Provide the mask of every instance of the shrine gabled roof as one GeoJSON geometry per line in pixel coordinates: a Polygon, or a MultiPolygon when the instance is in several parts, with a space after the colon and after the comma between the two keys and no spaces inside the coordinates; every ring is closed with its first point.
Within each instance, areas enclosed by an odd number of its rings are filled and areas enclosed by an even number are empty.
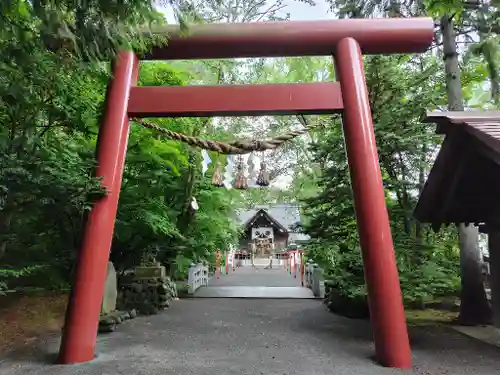
{"type": "Polygon", "coordinates": [[[242,225],[246,228],[252,227],[256,220],[260,217],[264,217],[274,226],[278,228],[281,232],[286,232],[290,231],[285,227],[273,217],[265,210],[263,209],[259,209],[254,216],[251,217],[242,225]]]}
{"type": "MultiPolygon", "coordinates": [[[[291,204],[271,204],[269,205],[257,205],[249,210],[240,210],[237,214],[237,218],[240,224],[243,225],[251,220],[261,210],[263,210],[272,218],[289,232],[294,232],[294,226],[301,222],[299,206],[291,204]]],[[[299,240],[306,240],[310,238],[304,234],[303,234],[299,240]]]]}
{"type": "Polygon", "coordinates": [[[449,112],[432,113],[428,115],[427,121],[437,123],[438,127],[437,132],[445,135],[442,145],[421,194],[414,213],[415,217],[421,222],[432,223],[434,228],[438,229],[442,224],[457,223],[470,223],[481,224],[500,216],[500,201],[497,197],[500,190],[500,111],[481,112],[477,111],[449,112]]]}

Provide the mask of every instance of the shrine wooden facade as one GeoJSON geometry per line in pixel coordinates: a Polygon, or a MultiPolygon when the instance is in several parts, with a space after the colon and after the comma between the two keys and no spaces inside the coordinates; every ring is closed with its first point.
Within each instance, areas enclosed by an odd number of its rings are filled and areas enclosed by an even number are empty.
{"type": "Polygon", "coordinates": [[[243,228],[242,234],[239,240],[239,248],[241,251],[252,252],[252,244],[256,244],[255,256],[260,257],[265,257],[283,250],[291,243],[299,243],[307,241],[310,237],[296,230],[297,225],[300,221],[300,216],[299,209],[296,205],[278,204],[277,205],[261,206],[256,206],[254,209],[240,212],[238,218],[243,228]]]}

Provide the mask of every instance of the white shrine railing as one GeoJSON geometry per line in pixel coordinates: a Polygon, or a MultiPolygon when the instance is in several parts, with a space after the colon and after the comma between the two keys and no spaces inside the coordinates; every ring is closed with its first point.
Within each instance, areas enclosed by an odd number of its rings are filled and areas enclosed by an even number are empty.
{"type": "Polygon", "coordinates": [[[198,288],[208,285],[209,273],[208,266],[202,264],[201,262],[197,264],[191,264],[191,265],[188,271],[188,294],[194,294],[198,288]]]}
{"type": "Polygon", "coordinates": [[[304,275],[304,286],[311,289],[315,297],[322,297],[324,287],[323,276],[323,270],[315,263],[310,259],[305,266],[304,275]]]}

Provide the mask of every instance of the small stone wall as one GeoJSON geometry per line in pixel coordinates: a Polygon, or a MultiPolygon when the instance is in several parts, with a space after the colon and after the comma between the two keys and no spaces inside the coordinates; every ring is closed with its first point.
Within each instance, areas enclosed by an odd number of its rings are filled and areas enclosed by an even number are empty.
{"type": "Polygon", "coordinates": [[[136,268],[134,274],[130,276],[129,280],[123,280],[120,285],[117,304],[119,309],[124,310],[136,309],[138,313],[146,315],[155,314],[164,309],[169,307],[171,300],[178,298],[175,283],[170,280],[165,274],[165,268],[162,266],[152,266],[150,267],[140,267],[136,268]]]}
{"type": "Polygon", "coordinates": [[[99,325],[99,333],[108,332],[114,332],[119,324],[126,320],[132,319],[136,317],[137,313],[135,309],[131,309],[130,311],[124,311],[116,310],[110,313],[106,314],[101,314],[99,325]]]}
{"type": "Polygon", "coordinates": [[[169,307],[172,300],[177,298],[176,286],[165,273],[165,268],[159,265],[155,265],[146,267],[139,267],[125,276],[119,278],[119,282],[117,284],[117,276],[111,261],[108,265],[108,272],[106,281],[99,325],[99,332],[111,332],[115,330],[117,325],[128,319],[134,318],[138,314],[148,315],[155,314],[162,310],[169,307]]]}

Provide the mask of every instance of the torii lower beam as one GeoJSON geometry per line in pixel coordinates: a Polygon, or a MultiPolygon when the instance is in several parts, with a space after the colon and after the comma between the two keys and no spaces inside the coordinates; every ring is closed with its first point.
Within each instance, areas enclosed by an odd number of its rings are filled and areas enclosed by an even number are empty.
{"type": "Polygon", "coordinates": [[[327,83],[289,84],[231,85],[205,86],[166,86],[150,87],[140,86],[131,88],[128,110],[129,116],[134,117],[197,117],[220,116],[250,116],[273,115],[314,114],[327,114],[337,112],[343,108],[340,84],[335,82],[327,83]]]}
{"type": "MultiPolygon", "coordinates": [[[[187,36],[179,36],[179,26],[159,30],[170,35],[168,46],[154,49],[145,59],[192,59],[293,56],[334,55],[341,88],[341,99],[335,85],[330,85],[331,92],[325,89],[317,99],[320,104],[315,105],[303,98],[287,106],[282,96],[280,108],[272,108],[274,103],[279,107],[279,100],[265,104],[257,96],[240,105],[233,103],[229,114],[246,113],[271,114],[287,110],[316,110],[320,113],[328,107],[344,107],[344,132],[353,188],[358,228],[364,263],[377,358],[384,366],[410,368],[412,363],[396,263],[384,195],[362,62],[362,54],[423,52],[433,42],[434,24],[431,18],[411,19],[379,19],[203,25],[193,26],[187,36]]],[[[107,96],[106,112],[99,131],[97,177],[101,177],[110,194],[98,201],[91,211],[85,228],[64,330],[59,359],[61,363],[75,363],[93,360],[101,304],[119,193],[128,134],[128,116],[141,109],[136,95],[143,89],[134,88],[137,77],[137,62],[133,52],[122,52],[116,61],[107,96]]],[[[191,104],[179,103],[166,107],[172,116],[204,114],[219,115],[228,114],[228,109],[223,106],[204,108],[185,95],[184,100],[191,104]]],[[[148,110],[156,111],[156,115],[166,115],[157,98],[148,110]]],[[[169,92],[185,93],[192,89],[178,88],[169,92]]],[[[256,89],[244,88],[247,93],[256,89]]],[[[165,102],[175,98],[164,97],[165,102]]],[[[314,86],[319,94],[320,86],[314,86]]]]}

